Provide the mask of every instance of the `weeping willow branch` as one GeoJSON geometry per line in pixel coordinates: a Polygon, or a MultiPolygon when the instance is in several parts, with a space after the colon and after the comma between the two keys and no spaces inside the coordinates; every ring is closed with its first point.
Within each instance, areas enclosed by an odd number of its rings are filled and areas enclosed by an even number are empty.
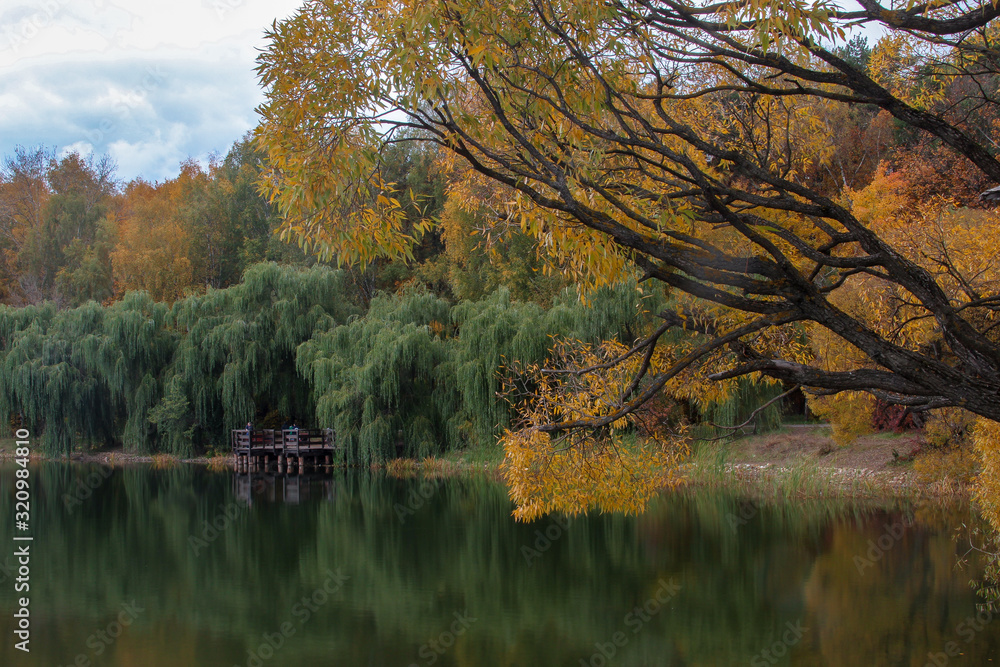
{"type": "MultiPolygon", "coordinates": [[[[772,405],[790,395],[801,388],[801,385],[795,385],[790,389],[782,393],[756,408],[745,421],[740,424],[733,426],[720,425],[710,421],[710,425],[714,428],[725,430],[733,432],[739,431],[753,423],[755,434],[757,428],[756,421],[757,417],[764,411],[772,405]]],[[[721,437],[728,437],[732,435],[731,433],[721,437]]],[[[712,440],[717,440],[722,438],[716,438],[712,440]]]]}

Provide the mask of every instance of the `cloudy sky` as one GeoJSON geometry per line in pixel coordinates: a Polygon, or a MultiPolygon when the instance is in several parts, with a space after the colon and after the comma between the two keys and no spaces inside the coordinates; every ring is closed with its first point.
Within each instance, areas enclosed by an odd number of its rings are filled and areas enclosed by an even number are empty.
{"type": "Polygon", "coordinates": [[[224,155],[230,146],[258,122],[254,109],[263,100],[254,71],[255,50],[264,46],[263,32],[275,19],[290,16],[301,0],[1,0],[0,5],[0,155],[10,155],[17,145],[33,147],[41,144],[61,152],[108,153],[117,161],[119,178],[127,180],[140,176],[153,181],[176,176],[179,163],[191,156],[204,162],[213,151],[224,155]]]}

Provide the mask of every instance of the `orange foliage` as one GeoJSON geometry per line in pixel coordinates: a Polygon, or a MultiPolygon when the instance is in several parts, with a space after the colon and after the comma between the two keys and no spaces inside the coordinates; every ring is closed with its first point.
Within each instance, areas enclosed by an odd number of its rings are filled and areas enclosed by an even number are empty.
{"type": "Polygon", "coordinates": [[[638,513],[642,511],[651,498],[663,488],[680,482],[679,463],[688,452],[687,442],[678,435],[669,436],[658,442],[642,443],[619,437],[641,423],[636,412],[612,422],[605,429],[554,433],[543,431],[544,425],[555,421],[593,418],[614,414],[620,407],[640,362],[635,355],[626,363],[607,365],[608,360],[621,356],[628,348],[615,341],[605,342],[596,349],[575,341],[559,341],[548,363],[559,369],[546,371],[534,366],[524,370],[538,381],[537,389],[527,398],[521,429],[507,431],[502,439],[505,455],[501,470],[517,507],[513,513],[517,519],[530,521],[551,512],[578,514],[594,508],[604,512],[638,513]],[[601,366],[597,372],[580,372],[601,366]]]}
{"type": "MultiPolygon", "coordinates": [[[[859,190],[845,189],[844,198],[849,201],[854,214],[889,244],[927,270],[944,289],[957,308],[1000,290],[1000,270],[995,261],[995,244],[1000,232],[1000,215],[993,211],[961,207],[954,198],[928,194],[945,189],[942,184],[921,183],[916,163],[909,162],[909,171],[890,171],[884,164],[869,185],[859,190]]],[[[934,318],[907,292],[895,284],[870,275],[860,275],[849,279],[833,300],[838,306],[896,344],[946,359],[945,347],[934,318]]],[[[838,395],[810,399],[811,409],[834,423],[834,437],[843,444],[872,429],[873,398],[846,392],[838,395]]],[[[866,356],[827,330],[813,325],[810,329],[810,340],[820,366],[832,370],[847,370],[862,367],[877,367],[866,356]]],[[[988,329],[1000,315],[990,309],[968,308],[962,311],[963,316],[978,328],[988,329]]],[[[996,338],[1000,331],[998,326],[991,335],[996,338]]],[[[932,426],[941,420],[931,417],[932,426]]]]}
{"type": "Polygon", "coordinates": [[[979,417],[973,431],[973,442],[982,464],[982,471],[977,479],[975,497],[983,514],[996,532],[1000,533],[1000,423],[979,417]]]}
{"type": "Polygon", "coordinates": [[[180,297],[192,284],[192,264],[188,256],[190,241],[188,233],[177,217],[177,202],[180,192],[180,178],[160,185],[153,185],[139,179],[128,184],[121,208],[115,219],[118,243],[112,254],[113,271],[116,293],[120,295],[128,291],[147,290],[154,299],[170,301],[180,297]]]}

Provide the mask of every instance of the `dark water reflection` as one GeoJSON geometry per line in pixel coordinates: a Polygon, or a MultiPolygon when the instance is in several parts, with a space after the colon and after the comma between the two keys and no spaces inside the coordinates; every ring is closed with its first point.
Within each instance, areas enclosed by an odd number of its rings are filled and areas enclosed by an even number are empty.
{"type": "MultiPolygon", "coordinates": [[[[190,467],[117,469],[106,478],[93,467],[46,464],[34,469],[31,581],[32,651],[26,655],[13,649],[15,596],[10,578],[0,583],[2,665],[172,665],[444,666],[861,665],[1000,665],[1000,622],[976,623],[976,596],[969,583],[981,570],[975,560],[962,571],[954,566],[966,547],[952,539],[954,529],[970,519],[967,507],[905,507],[892,511],[814,502],[757,505],[719,492],[683,492],[664,497],[643,517],[600,516],[516,524],[504,488],[485,479],[399,480],[365,472],[345,472],[326,479],[242,478],[190,467]]],[[[8,501],[0,518],[1,562],[12,563],[13,508],[8,501]]],[[[0,468],[1,497],[13,499],[13,467],[0,468]]]]}

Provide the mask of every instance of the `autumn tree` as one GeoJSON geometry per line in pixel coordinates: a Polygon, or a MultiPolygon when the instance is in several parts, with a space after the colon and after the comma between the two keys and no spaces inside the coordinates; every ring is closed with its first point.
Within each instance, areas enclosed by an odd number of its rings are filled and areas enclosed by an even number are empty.
{"type": "MultiPolygon", "coordinates": [[[[425,228],[426,221],[438,215],[444,205],[448,176],[438,159],[438,152],[432,143],[420,141],[416,134],[405,132],[385,146],[375,180],[382,186],[357,195],[378,206],[383,202],[395,208],[401,230],[418,240],[400,256],[373,256],[371,261],[362,263],[345,262],[334,252],[321,258],[341,263],[347,271],[362,303],[369,304],[379,291],[396,291],[410,284],[421,283],[446,296],[450,290],[449,263],[444,255],[444,231],[440,228],[425,228]]],[[[289,240],[301,241],[303,239],[284,237],[289,240]]],[[[285,223],[279,218],[279,227],[285,223]]]]}
{"type": "MultiPolygon", "coordinates": [[[[577,427],[613,427],[660,391],[726,391],[735,377],[748,376],[805,387],[819,395],[860,390],[915,411],[957,405],[990,420],[1000,419],[1000,357],[996,321],[1000,300],[995,283],[970,281],[975,265],[957,262],[943,272],[901,235],[871,224],[813,177],[834,153],[830,119],[844,118],[844,108],[863,107],[919,138],[926,138],[991,181],[1000,181],[992,123],[997,87],[996,19],[1000,6],[963,0],[895,8],[865,0],[850,12],[824,1],[714,3],[625,1],[405,2],[313,0],[272,30],[258,69],[268,97],[259,134],[271,162],[264,184],[285,216],[284,234],[345,262],[408,256],[429,224],[410,230],[402,202],[381,193],[394,188],[381,177],[384,148],[403,132],[415,132],[479,174],[506,187],[504,213],[572,278],[592,284],[611,283],[631,266],[674,291],[672,306],[661,314],[663,324],[640,342],[575,373],[633,364],[633,375],[617,377],[613,400],[579,402],[571,381],[552,385],[564,408],[544,411],[523,436],[541,440],[577,427]],[[804,333],[823,330],[852,351],[831,363],[819,362],[804,333]],[[870,27],[887,33],[869,54],[847,43],[848,31],[870,27]],[[859,293],[892,295],[871,303],[889,313],[850,300],[859,293]],[[961,104],[948,104],[946,92],[961,83],[961,104]],[[937,342],[908,333],[914,326],[930,330],[937,342]],[[682,328],[691,335],[677,339],[664,334],[682,328]]],[[[995,255],[986,238],[969,233],[969,255],[995,255]]]]}
{"type": "Polygon", "coordinates": [[[250,266],[261,261],[275,261],[282,264],[305,264],[314,261],[313,257],[305,255],[294,246],[280,241],[273,233],[279,224],[278,214],[273,205],[259,191],[257,185],[263,167],[264,155],[249,133],[234,144],[214,172],[217,190],[225,195],[222,199],[224,223],[229,229],[228,238],[235,242],[236,248],[230,250],[220,265],[219,283],[224,286],[237,283],[246,269],[250,266]]]}
{"type": "Polygon", "coordinates": [[[211,158],[207,167],[192,159],[183,161],[176,177],[155,184],[138,178],[126,187],[116,210],[115,225],[117,232],[113,261],[116,293],[120,295],[132,290],[148,290],[156,299],[171,301],[186,292],[238,285],[248,267],[265,260],[301,265],[315,263],[298,249],[275,238],[273,233],[278,224],[277,211],[257,189],[263,156],[247,136],[233,145],[224,159],[211,158]]]}
{"type": "Polygon", "coordinates": [[[506,215],[505,202],[509,192],[507,187],[468,168],[454,170],[449,175],[448,197],[439,216],[439,226],[445,250],[434,262],[434,268],[445,275],[452,292],[457,299],[477,301],[501,287],[507,287],[515,299],[547,303],[566,286],[568,281],[561,273],[558,265],[546,261],[550,257],[535,244],[535,238],[521,231],[519,223],[506,215]]]}
{"type": "Polygon", "coordinates": [[[213,159],[206,170],[195,160],[189,158],[181,163],[179,176],[170,183],[176,191],[173,213],[178,222],[185,230],[189,239],[188,256],[192,263],[193,282],[200,287],[220,287],[223,283],[224,266],[228,257],[234,254],[237,245],[234,241],[231,227],[225,224],[225,202],[229,193],[228,183],[215,177],[219,162],[213,159]]]}
{"type": "Polygon", "coordinates": [[[51,192],[42,213],[41,225],[30,230],[20,256],[21,271],[37,283],[46,299],[75,304],[91,299],[103,299],[110,295],[110,269],[107,265],[107,241],[99,236],[112,197],[116,192],[115,164],[108,156],[98,159],[71,153],[58,161],[51,160],[46,177],[51,192]]]}
{"type": "Polygon", "coordinates": [[[130,291],[146,291],[157,301],[172,301],[180,297],[194,282],[192,262],[190,256],[190,234],[179,219],[178,208],[183,192],[176,180],[159,185],[136,179],[126,186],[115,220],[117,242],[112,257],[115,290],[120,296],[130,291]]]}
{"type": "Polygon", "coordinates": [[[6,156],[0,174],[0,245],[3,274],[3,300],[9,302],[31,301],[35,290],[20,270],[19,258],[28,241],[31,230],[40,228],[42,224],[42,212],[50,194],[46,178],[49,165],[56,157],[41,146],[30,150],[20,146],[15,149],[13,156],[6,156]]]}
{"type": "Polygon", "coordinates": [[[114,162],[107,156],[98,158],[71,153],[60,158],[42,148],[29,149],[19,148],[6,161],[0,177],[0,227],[3,238],[5,271],[9,301],[35,303],[49,298],[72,306],[90,299],[101,300],[110,296],[109,242],[105,233],[107,225],[105,218],[117,189],[114,162]]]}

